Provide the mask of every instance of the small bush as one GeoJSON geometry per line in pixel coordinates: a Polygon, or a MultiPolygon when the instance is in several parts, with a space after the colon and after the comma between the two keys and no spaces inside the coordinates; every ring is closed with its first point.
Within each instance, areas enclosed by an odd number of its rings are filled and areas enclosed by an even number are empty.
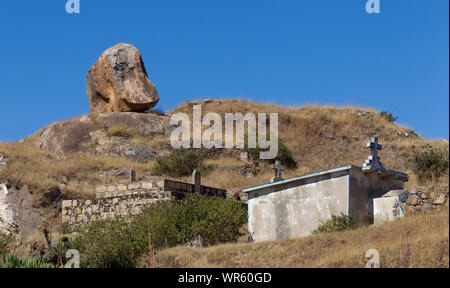
{"type": "Polygon", "coordinates": [[[141,255],[144,250],[145,237],[136,231],[132,231],[128,220],[123,217],[118,217],[114,219],[94,222],[85,227],[80,227],[79,234],[72,244],[74,249],[80,251],[80,266],[87,268],[129,268],[134,266],[134,259],[141,255]],[[141,241],[136,241],[142,238],[141,241]]]}
{"type": "Polygon", "coordinates": [[[158,157],[152,169],[153,174],[159,176],[163,175],[167,175],[171,177],[178,178],[191,175],[195,169],[202,170],[204,169],[203,163],[204,159],[203,155],[199,152],[194,150],[182,149],[176,149],[171,153],[167,155],[158,157]]]}
{"type": "Polygon", "coordinates": [[[240,229],[247,219],[247,212],[238,202],[232,199],[225,199],[215,198],[194,194],[181,201],[177,202],[167,202],[159,206],[152,206],[138,218],[142,228],[147,221],[149,215],[150,217],[151,227],[155,232],[159,231],[164,233],[155,234],[154,244],[157,247],[182,245],[198,236],[202,236],[204,245],[214,245],[229,242],[235,242],[241,234],[240,229]]]}
{"type": "Polygon", "coordinates": [[[352,216],[345,215],[342,213],[340,214],[342,215],[338,216],[333,215],[331,219],[327,221],[322,223],[317,229],[313,231],[313,234],[317,234],[335,232],[351,229],[353,229],[355,225],[355,222],[352,216]]]}
{"type": "Polygon", "coordinates": [[[380,111],[380,116],[387,120],[388,122],[393,123],[397,121],[399,117],[394,116],[393,113],[386,111],[382,111],[381,113],[380,111]]]}
{"type": "Polygon", "coordinates": [[[418,177],[421,182],[439,178],[442,175],[448,170],[449,166],[449,156],[446,152],[438,150],[432,148],[428,150],[423,152],[415,153],[413,160],[414,172],[418,177]]]}
{"type": "Polygon", "coordinates": [[[56,267],[52,264],[46,262],[44,257],[40,256],[32,258],[20,258],[16,256],[13,254],[8,254],[1,259],[0,268],[41,268],[39,269],[46,268],[54,268],[56,267]]]}
{"type": "Polygon", "coordinates": [[[221,243],[236,241],[241,236],[240,229],[247,219],[246,210],[236,200],[213,198],[194,194],[179,202],[171,201],[164,202],[159,205],[150,206],[141,214],[128,217],[119,217],[110,220],[94,222],[85,227],[80,227],[79,233],[73,244],[73,248],[80,251],[81,267],[102,268],[116,268],[135,267],[142,255],[148,253],[148,226],[150,222],[150,231],[153,249],[157,249],[186,244],[197,236],[201,236],[205,245],[213,245],[221,243]]]}
{"type": "MultiPolygon", "coordinates": [[[[268,162],[273,163],[278,160],[281,161],[282,165],[289,169],[293,169],[297,168],[297,164],[292,154],[292,153],[281,138],[279,138],[278,145],[278,154],[276,158],[274,159],[268,160],[268,162]]],[[[254,160],[258,160],[260,156],[260,152],[262,151],[260,147],[256,147],[258,148],[249,148],[248,150],[250,158],[250,159],[254,160]]]]}

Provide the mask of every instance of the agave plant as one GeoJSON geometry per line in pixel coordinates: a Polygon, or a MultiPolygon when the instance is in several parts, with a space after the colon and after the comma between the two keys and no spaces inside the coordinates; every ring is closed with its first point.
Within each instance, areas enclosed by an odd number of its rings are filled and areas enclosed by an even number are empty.
{"type": "Polygon", "coordinates": [[[0,268],[54,268],[54,264],[50,264],[45,261],[44,257],[40,256],[35,257],[31,258],[20,258],[13,254],[7,254],[2,260],[0,264],[0,268]]]}

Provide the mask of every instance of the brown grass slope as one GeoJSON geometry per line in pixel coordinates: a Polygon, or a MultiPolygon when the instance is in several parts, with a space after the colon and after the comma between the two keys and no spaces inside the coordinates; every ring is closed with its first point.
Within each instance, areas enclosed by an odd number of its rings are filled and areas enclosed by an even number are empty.
{"type": "Polygon", "coordinates": [[[365,253],[370,249],[377,249],[380,253],[381,266],[385,268],[440,267],[449,267],[449,212],[448,207],[429,214],[419,214],[400,220],[377,226],[366,227],[347,231],[312,236],[300,239],[260,243],[251,243],[229,244],[200,249],[185,247],[178,247],[159,251],[156,256],[156,262],[158,267],[194,268],[198,267],[233,268],[243,267],[266,268],[291,268],[318,267],[339,268],[344,267],[363,268],[366,262],[365,253]]]}
{"type": "MultiPolygon", "coordinates": [[[[293,177],[346,165],[362,165],[371,152],[364,146],[371,137],[379,137],[379,141],[383,144],[383,149],[380,153],[381,160],[386,168],[411,174],[410,186],[414,187],[418,184],[412,170],[412,161],[414,153],[426,150],[432,147],[444,151],[448,154],[449,148],[446,140],[433,141],[424,139],[416,134],[409,128],[389,122],[377,110],[352,107],[318,106],[286,107],[269,104],[257,103],[241,100],[218,100],[202,104],[202,115],[212,111],[223,116],[226,113],[274,113],[279,113],[279,134],[292,153],[298,164],[298,169],[285,172],[285,177],[293,177]]],[[[259,184],[266,183],[272,174],[269,165],[265,165],[262,174],[250,179],[236,172],[226,173],[219,171],[214,172],[205,179],[207,185],[216,185],[226,188],[241,188],[259,184]]],[[[181,105],[170,113],[182,112],[192,115],[192,104],[186,103],[181,105]]],[[[227,165],[225,159],[218,159],[217,164],[227,165]]]]}
{"type": "MultiPolygon", "coordinates": [[[[412,160],[415,152],[423,151],[432,147],[443,150],[448,154],[449,149],[448,142],[444,140],[434,141],[424,139],[416,135],[411,129],[389,122],[376,110],[351,107],[316,106],[288,107],[238,100],[217,100],[203,104],[201,113],[215,112],[223,115],[227,113],[279,113],[279,134],[291,151],[298,164],[298,168],[284,172],[284,177],[292,177],[345,165],[362,165],[369,153],[365,145],[370,137],[379,137],[384,148],[379,154],[386,168],[411,174],[409,187],[417,187],[418,183],[412,169],[412,160]]],[[[110,156],[95,156],[84,151],[66,155],[60,155],[35,148],[33,143],[36,136],[28,138],[24,143],[12,144],[0,143],[0,153],[7,157],[7,168],[0,175],[0,181],[8,180],[12,185],[27,184],[36,197],[36,204],[49,202],[47,198],[56,195],[61,199],[94,197],[94,185],[118,180],[114,176],[102,177],[102,172],[122,168],[134,168],[139,176],[151,173],[152,162],[143,164],[110,156]]],[[[261,173],[251,178],[241,174],[239,169],[216,169],[202,179],[206,185],[230,189],[240,189],[268,182],[273,173],[267,163],[261,162],[261,173]]],[[[141,135],[137,132],[119,135],[133,145],[144,143],[159,151],[170,148],[169,137],[164,135],[141,135]]],[[[208,164],[221,168],[238,167],[245,163],[236,156],[217,155],[206,160],[208,164]]],[[[180,105],[167,116],[179,111],[192,114],[193,103],[186,103],[180,105]]],[[[448,173],[439,181],[448,182],[448,173]]],[[[107,137],[120,137],[111,132],[107,137]]],[[[181,180],[190,181],[189,176],[181,180]]]]}

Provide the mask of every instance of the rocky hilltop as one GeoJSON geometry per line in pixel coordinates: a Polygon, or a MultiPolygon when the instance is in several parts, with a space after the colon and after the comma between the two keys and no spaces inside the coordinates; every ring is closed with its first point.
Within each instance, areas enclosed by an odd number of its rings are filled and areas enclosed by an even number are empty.
{"type": "MultiPolygon", "coordinates": [[[[167,116],[154,114],[137,113],[129,112],[109,112],[96,115],[95,117],[87,115],[74,118],[69,120],[53,123],[35,133],[35,145],[40,148],[52,152],[60,154],[67,154],[80,152],[84,151],[96,154],[101,153],[108,154],[107,151],[120,153],[127,141],[121,141],[125,137],[111,137],[114,129],[118,130],[116,135],[120,135],[120,128],[124,134],[132,131],[141,135],[167,134],[170,128],[167,116]]],[[[142,158],[137,155],[134,159],[142,162],[146,162],[151,159],[142,158]]],[[[154,150],[147,146],[140,146],[148,152],[154,150]]]]}
{"type": "Polygon", "coordinates": [[[111,129],[132,129],[136,133],[143,135],[167,133],[168,127],[168,117],[155,113],[143,113],[158,104],[159,98],[156,88],[150,81],[139,50],[132,45],[121,43],[106,50],[89,70],[87,74],[87,95],[89,99],[91,114],[51,124],[35,133],[37,147],[56,153],[75,153],[83,151],[88,151],[107,154],[107,151],[131,157],[132,159],[147,162],[154,152],[150,147],[141,145],[139,151],[132,151],[129,146],[121,145],[123,141],[109,141],[107,134],[111,129]]]}

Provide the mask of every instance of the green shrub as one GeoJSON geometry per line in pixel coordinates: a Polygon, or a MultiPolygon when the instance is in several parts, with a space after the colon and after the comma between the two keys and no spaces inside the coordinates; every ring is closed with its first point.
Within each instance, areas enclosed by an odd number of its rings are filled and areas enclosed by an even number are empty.
{"type": "MultiPolygon", "coordinates": [[[[274,159],[268,160],[268,162],[273,163],[278,160],[281,161],[282,165],[289,169],[293,169],[297,168],[297,164],[291,152],[288,147],[284,144],[284,141],[280,138],[279,137],[278,146],[278,154],[276,158],[274,159]]],[[[263,150],[259,147],[255,148],[248,148],[249,155],[250,159],[254,160],[258,160],[260,156],[260,152],[263,150]]]]}
{"type": "Polygon", "coordinates": [[[198,236],[202,236],[205,245],[211,245],[235,241],[241,236],[240,229],[247,219],[246,210],[236,200],[213,198],[194,194],[179,202],[169,201],[148,207],[143,213],[125,218],[119,217],[105,221],[99,221],[80,228],[79,234],[72,247],[80,252],[82,267],[102,268],[119,267],[135,267],[142,255],[148,253],[148,228],[149,222],[152,245],[153,249],[183,245],[198,236]]]}
{"type": "Polygon", "coordinates": [[[150,215],[151,230],[156,232],[152,241],[155,247],[174,246],[184,244],[198,236],[202,236],[204,245],[214,245],[229,242],[235,242],[241,234],[240,229],[247,219],[247,213],[240,203],[232,199],[225,199],[208,197],[197,194],[194,194],[181,201],[177,202],[167,202],[159,206],[153,206],[140,216],[140,225],[142,228],[150,215]]]}
{"type": "MultiPolygon", "coordinates": [[[[0,258],[4,257],[7,253],[8,251],[8,244],[13,240],[13,236],[10,234],[5,234],[0,232],[0,258]]],[[[2,221],[1,217],[0,219],[0,223],[2,221]]]]}
{"type": "Polygon", "coordinates": [[[424,182],[430,180],[439,178],[442,175],[448,170],[449,166],[449,157],[448,152],[440,151],[433,148],[423,152],[415,153],[413,160],[414,172],[418,177],[420,181],[424,182]]]}
{"type": "Polygon", "coordinates": [[[9,254],[1,258],[0,268],[54,268],[56,267],[52,264],[46,262],[44,257],[40,256],[32,258],[20,258],[16,256],[13,254],[9,254]]]}
{"type": "Polygon", "coordinates": [[[202,170],[204,169],[203,162],[204,158],[202,154],[198,151],[185,149],[176,149],[168,155],[160,156],[158,157],[152,169],[153,174],[158,176],[165,175],[176,178],[187,176],[191,175],[195,169],[202,170]]]}
{"type": "Polygon", "coordinates": [[[73,243],[73,248],[80,252],[80,266],[88,268],[126,268],[133,267],[135,258],[142,254],[143,247],[136,245],[136,239],[142,235],[132,231],[128,220],[123,217],[116,217],[116,218],[108,220],[94,222],[86,226],[80,228],[78,237],[76,237],[73,243]]]}
{"type": "Polygon", "coordinates": [[[394,116],[393,113],[386,111],[382,111],[381,113],[380,111],[380,116],[387,120],[388,122],[393,123],[397,121],[399,117],[394,116]]]}
{"type": "Polygon", "coordinates": [[[355,224],[355,222],[352,216],[345,215],[342,213],[340,214],[342,215],[338,216],[333,215],[331,219],[327,221],[322,223],[317,229],[313,231],[313,234],[317,234],[335,232],[346,230],[354,228],[355,224]]]}

